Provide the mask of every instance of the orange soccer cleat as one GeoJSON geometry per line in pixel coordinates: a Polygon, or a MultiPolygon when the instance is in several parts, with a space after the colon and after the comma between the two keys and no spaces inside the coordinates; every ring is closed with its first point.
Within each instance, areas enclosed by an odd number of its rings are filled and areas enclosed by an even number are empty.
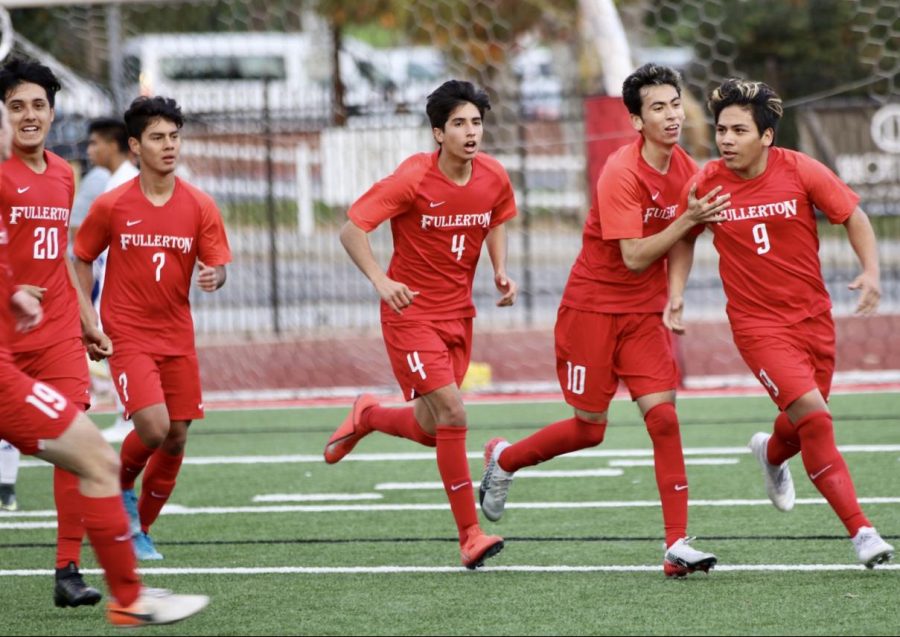
{"type": "Polygon", "coordinates": [[[180,595],[164,589],[142,588],[139,597],[129,606],[122,606],[114,601],[110,601],[107,606],[107,619],[113,626],[128,627],[137,627],[151,625],[171,624],[187,618],[203,610],[209,604],[209,598],[204,595],[180,595]]]}
{"type": "Polygon", "coordinates": [[[486,535],[477,525],[469,528],[466,540],[461,545],[460,550],[462,563],[467,568],[473,570],[483,565],[485,560],[498,554],[504,548],[504,541],[502,537],[486,535]]]}
{"type": "Polygon", "coordinates": [[[355,401],[350,413],[329,439],[323,453],[325,461],[329,464],[335,464],[348,454],[362,438],[371,433],[371,429],[364,428],[361,424],[361,416],[365,410],[379,404],[375,396],[368,394],[361,394],[355,401]]]}

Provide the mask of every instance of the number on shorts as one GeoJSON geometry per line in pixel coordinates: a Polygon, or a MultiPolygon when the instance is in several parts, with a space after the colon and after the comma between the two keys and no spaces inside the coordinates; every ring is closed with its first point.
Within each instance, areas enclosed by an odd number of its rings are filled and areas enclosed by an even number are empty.
{"type": "Polygon", "coordinates": [[[64,409],[67,403],[65,398],[50,386],[40,382],[35,382],[31,393],[25,398],[25,402],[35,407],[52,419],[58,419],[60,415],[61,410],[64,409]]]}
{"type": "Polygon", "coordinates": [[[35,241],[33,251],[33,258],[36,260],[52,260],[57,258],[59,254],[58,228],[54,227],[50,228],[38,227],[34,231],[34,235],[35,241]]]}
{"type": "Polygon", "coordinates": [[[764,386],[768,388],[773,397],[777,397],[780,393],[779,389],[772,379],[768,375],[764,369],[760,369],[759,373],[759,377],[764,386]]]}
{"type": "Polygon", "coordinates": [[[152,261],[155,263],[159,262],[156,269],[155,278],[156,282],[161,282],[161,273],[162,269],[165,264],[165,252],[157,252],[152,255],[152,261]]]}
{"type": "Polygon", "coordinates": [[[125,371],[118,376],[118,382],[122,392],[124,398],[124,402],[129,402],[128,389],[127,391],[128,381],[125,371]]]}
{"type": "Polygon", "coordinates": [[[574,365],[570,362],[567,361],[567,390],[576,395],[582,395],[585,389],[586,366],[574,365]]]}
{"type": "Polygon", "coordinates": [[[463,234],[456,234],[452,236],[451,251],[457,255],[457,261],[461,260],[465,246],[465,240],[466,236],[463,234]]]}
{"type": "Polygon", "coordinates": [[[407,360],[412,373],[419,373],[423,381],[427,378],[423,363],[421,362],[418,351],[407,354],[407,360]]]}
{"type": "Polygon", "coordinates": [[[754,241],[760,246],[757,250],[758,255],[762,255],[770,251],[770,241],[768,236],[766,224],[764,223],[755,224],[752,229],[754,241]]]}

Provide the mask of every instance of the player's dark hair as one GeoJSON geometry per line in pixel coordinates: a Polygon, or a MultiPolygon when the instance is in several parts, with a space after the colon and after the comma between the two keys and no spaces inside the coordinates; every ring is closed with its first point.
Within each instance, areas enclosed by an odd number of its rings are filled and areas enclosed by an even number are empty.
{"type": "Polygon", "coordinates": [[[680,73],[672,68],[648,62],[636,70],[625,79],[622,89],[622,99],[630,114],[640,116],[642,103],[641,90],[646,86],[656,86],[669,85],[676,89],[678,95],[682,95],[682,79],[680,73]]]}
{"type": "Polygon", "coordinates": [[[124,121],[116,118],[97,118],[90,122],[88,128],[88,135],[96,134],[106,140],[116,142],[118,148],[121,153],[127,153],[129,149],[128,144],[128,135],[124,121]]]}
{"type": "Polygon", "coordinates": [[[0,68],[0,98],[5,103],[10,92],[22,83],[31,83],[41,86],[45,90],[48,102],[51,108],[55,106],[55,95],[61,88],[60,82],[50,68],[38,62],[24,58],[13,58],[0,68]]]}
{"type": "Polygon", "coordinates": [[[443,130],[452,112],[459,106],[466,103],[470,103],[476,106],[482,118],[491,108],[488,95],[469,81],[449,80],[439,87],[428,96],[426,106],[426,112],[432,127],[443,130]]]}
{"type": "Polygon", "coordinates": [[[174,99],[160,96],[149,97],[141,96],[134,100],[124,115],[125,124],[129,138],[133,137],[139,140],[142,134],[151,122],[161,118],[174,123],[179,130],[185,122],[180,108],[174,99]]]}
{"type": "Polygon", "coordinates": [[[721,112],[728,106],[737,105],[750,112],[757,127],[760,137],[768,129],[772,129],[774,135],[778,124],[783,114],[783,107],[782,100],[773,89],[763,82],[753,81],[732,78],[726,80],[718,87],[711,92],[708,99],[707,106],[717,125],[721,112]]]}

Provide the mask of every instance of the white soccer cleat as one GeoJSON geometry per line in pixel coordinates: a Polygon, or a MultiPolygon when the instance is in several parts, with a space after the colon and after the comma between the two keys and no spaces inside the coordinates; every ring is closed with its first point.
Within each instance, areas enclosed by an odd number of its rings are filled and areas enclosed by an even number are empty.
{"type": "Polygon", "coordinates": [[[793,509],[795,502],[795,490],[787,460],[780,465],[773,465],[768,462],[767,455],[767,446],[771,435],[761,432],[753,435],[748,446],[760,464],[765,478],[766,490],[769,498],[777,509],[785,512],[793,509]]]}
{"type": "Polygon", "coordinates": [[[883,540],[876,530],[871,527],[861,527],[856,535],[851,539],[857,554],[858,560],[865,565],[867,569],[872,569],[877,565],[886,563],[892,559],[894,554],[894,547],[883,540]]]}
{"type": "Polygon", "coordinates": [[[479,490],[479,498],[482,510],[486,518],[494,523],[503,516],[509,489],[515,473],[504,471],[497,462],[501,452],[511,445],[505,439],[495,438],[486,443],[484,458],[484,471],[479,490]]]}
{"type": "Polygon", "coordinates": [[[686,537],[676,541],[666,551],[664,557],[664,573],[666,577],[684,577],[693,572],[700,571],[707,572],[717,564],[717,557],[713,554],[696,550],[689,544],[696,538],[686,537]]]}
{"type": "Polygon", "coordinates": [[[142,588],[140,595],[134,603],[126,607],[112,601],[107,605],[107,618],[110,623],[116,626],[129,627],[169,624],[183,620],[203,610],[209,603],[209,597],[202,595],[187,595],[175,594],[168,590],[151,588],[142,588]]]}

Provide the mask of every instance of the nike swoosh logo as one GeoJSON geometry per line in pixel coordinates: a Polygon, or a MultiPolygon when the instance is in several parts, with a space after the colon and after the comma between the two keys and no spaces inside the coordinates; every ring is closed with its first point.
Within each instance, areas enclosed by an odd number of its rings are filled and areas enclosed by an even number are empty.
{"type": "Polygon", "coordinates": [[[688,485],[675,485],[674,488],[677,491],[682,491],[688,489],[688,485]]]}
{"type": "Polygon", "coordinates": [[[137,613],[126,611],[128,610],[110,608],[109,611],[111,613],[115,613],[119,615],[137,620],[144,623],[152,621],[154,618],[153,614],[149,613],[137,613]]]}
{"type": "Polygon", "coordinates": [[[656,200],[660,193],[658,190],[657,192],[652,195],[651,198],[654,202],[656,200]]]}
{"type": "Polygon", "coordinates": [[[114,540],[117,542],[131,541],[133,536],[132,536],[131,532],[129,532],[125,534],[120,536],[115,537],[114,540]]]}
{"type": "Polygon", "coordinates": [[[451,491],[454,492],[470,484],[472,484],[468,481],[463,483],[455,485],[451,485],[451,491]]]}
{"type": "Polygon", "coordinates": [[[150,495],[155,498],[161,499],[169,497],[165,494],[161,494],[151,490],[150,495]]]}
{"type": "Polygon", "coordinates": [[[831,463],[824,468],[814,474],[810,474],[809,476],[812,481],[814,481],[820,476],[826,472],[826,471],[832,467],[831,463]]]}
{"type": "Polygon", "coordinates": [[[30,189],[30,186],[22,188],[17,188],[17,192],[20,194],[22,194],[26,192],[30,189]]]}
{"type": "Polygon", "coordinates": [[[126,226],[129,227],[142,223],[142,220],[135,220],[131,221],[126,221],[126,226]]]}
{"type": "Polygon", "coordinates": [[[447,202],[446,201],[443,201],[439,202],[430,202],[429,207],[432,208],[434,208],[442,205],[447,202]]]}

